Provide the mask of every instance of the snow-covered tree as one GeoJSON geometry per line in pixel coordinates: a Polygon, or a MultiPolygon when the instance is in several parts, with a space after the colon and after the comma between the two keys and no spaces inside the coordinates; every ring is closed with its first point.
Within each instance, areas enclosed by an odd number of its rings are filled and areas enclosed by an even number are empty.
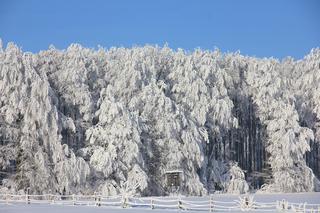
{"type": "Polygon", "coordinates": [[[297,61],[291,58],[281,60],[242,56],[239,52],[224,54],[217,49],[210,51],[196,50],[190,53],[180,49],[175,51],[167,47],[150,46],[127,48],[89,49],[75,43],[65,50],[59,50],[53,47],[36,54],[26,53],[10,42],[4,49],[0,41],[0,192],[22,193],[29,187],[31,193],[89,193],[100,192],[108,195],[124,193],[146,195],[164,195],[168,193],[165,176],[167,170],[181,170],[181,194],[200,195],[217,190],[231,193],[244,193],[253,188],[257,189],[263,184],[262,191],[302,192],[319,190],[320,164],[320,105],[319,101],[320,49],[314,49],[304,59],[297,61]]]}

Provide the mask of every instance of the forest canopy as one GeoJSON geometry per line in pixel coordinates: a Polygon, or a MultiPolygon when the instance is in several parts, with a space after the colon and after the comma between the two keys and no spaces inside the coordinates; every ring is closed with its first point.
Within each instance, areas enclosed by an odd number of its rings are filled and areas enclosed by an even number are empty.
{"type": "Polygon", "coordinates": [[[47,50],[36,53],[24,52],[12,42],[4,48],[0,46],[0,192],[23,193],[28,187],[31,193],[76,193],[87,194],[99,192],[105,195],[119,194],[125,185],[138,185],[133,192],[142,195],[164,195],[169,193],[165,178],[166,171],[177,169],[182,171],[180,194],[203,195],[217,190],[227,193],[242,193],[255,190],[262,192],[307,192],[320,190],[320,49],[314,49],[300,61],[289,57],[282,60],[244,56],[239,53],[223,53],[216,49],[212,51],[197,49],[191,52],[180,49],[174,51],[168,47],[146,46],[129,48],[89,49],[73,43],[65,50],[58,50],[52,46],[47,50]]]}

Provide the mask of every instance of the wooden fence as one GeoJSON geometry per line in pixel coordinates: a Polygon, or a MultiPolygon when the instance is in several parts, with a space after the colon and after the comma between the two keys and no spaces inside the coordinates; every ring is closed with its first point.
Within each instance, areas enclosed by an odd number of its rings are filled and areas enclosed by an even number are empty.
{"type": "Polygon", "coordinates": [[[81,205],[101,207],[126,208],[146,208],[151,210],[154,209],[176,209],[198,211],[208,212],[243,211],[275,212],[279,211],[284,212],[288,211],[293,212],[301,212],[320,213],[320,199],[318,204],[300,203],[295,203],[284,200],[273,202],[257,202],[252,199],[252,197],[239,197],[239,200],[229,201],[221,201],[215,200],[213,196],[197,198],[197,197],[192,198],[172,197],[134,197],[112,196],[102,196],[97,194],[93,195],[56,195],[52,194],[36,195],[28,195],[0,194],[0,205],[9,205],[22,203],[27,204],[39,204],[62,205],[81,205]]]}

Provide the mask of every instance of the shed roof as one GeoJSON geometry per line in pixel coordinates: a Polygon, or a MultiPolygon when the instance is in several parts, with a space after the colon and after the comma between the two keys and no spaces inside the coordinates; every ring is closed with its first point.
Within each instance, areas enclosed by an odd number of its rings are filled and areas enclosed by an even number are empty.
{"type": "Polygon", "coordinates": [[[164,174],[178,173],[183,173],[183,171],[181,170],[168,170],[164,172],[166,173],[164,174]]]}

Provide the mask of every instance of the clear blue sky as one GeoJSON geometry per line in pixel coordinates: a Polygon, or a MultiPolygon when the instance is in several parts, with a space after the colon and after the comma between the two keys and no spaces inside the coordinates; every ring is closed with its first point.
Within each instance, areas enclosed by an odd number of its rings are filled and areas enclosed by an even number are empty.
{"type": "Polygon", "coordinates": [[[218,1],[212,0],[125,0],[106,0],[102,1],[89,0],[85,1],[77,0],[0,0],[0,37],[5,45],[8,41],[13,41],[26,51],[36,52],[47,48],[51,44],[60,49],[64,49],[71,43],[79,43],[87,47],[96,47],[100,45],[108,48],[112,46],[121,46],[130,47],[134,45],[153,44],[162,45],[167,42],[171,48],[183,48],[189,50],[199,47],[203,49],[213,49],[217,47],[225,52],[240,50],[241,54],[262,57],[268,57],[272,56],[280,58],[290,55],[297,59],[301,58],[309,52],[311,48],[320,46],[320,0],[222,0],[218,1]]]}

